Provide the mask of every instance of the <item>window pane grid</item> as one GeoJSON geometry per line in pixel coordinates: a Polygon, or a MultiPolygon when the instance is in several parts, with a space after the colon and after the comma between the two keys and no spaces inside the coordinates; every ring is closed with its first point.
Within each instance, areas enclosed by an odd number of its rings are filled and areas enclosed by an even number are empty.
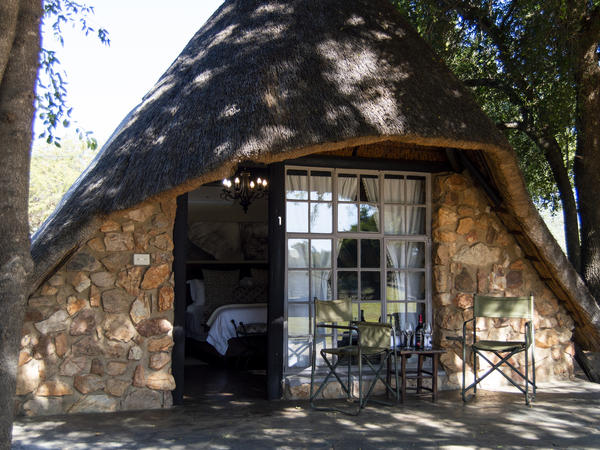
{"type": "MultiPolygon", "coordinates": [[[[294,191],[295,195],[292,199],[286,194],[287,204],[298,209],[300,204],[306,204],[307,227],[302,231],[296,231],[299,227],[286,226],[289,240],[303,238],[310,242],[308,268],[288,267],[288,273],[299,272],[306,275],[309,295],[295,301],[288,298],[292,305],[309,305],[315,293],[319,292],[318,297],[337,298],[348,296],[352,297],[354,317],[359,320],[361,310],[365,310],[365,319],[376,321],[386,317],[385,313],[400,312],[412,321],[418,312],[427,313],[426,320],[430,320],[430,311],[427,305],[430,301],[429,246],[428,239],[430,214],[428,205],[430,184],[429,176],[392,173],[383,171],[353,171],[329,169],[303,169],[307,176],[306,193],[294,191]],[[314,253],[311,243],[321,238],[332,242],[330,267],[323,267],[315,259],[321,252],[314,253]],[[402,265],[390,264],[386,243],[389,239],[402,242],[402,265]],[[313,175],[318,171],[327,173],[319,179],[330,178],[324,184],[331,182],[331,188],[318,189],[313,182],[313,175]],[[355,248],[340,261],[340,242],[355,240],[355,248]],[[386,188],[390,176],[401,190],[393,192],[386,188]],[[334,228],[322,229],[321,216],[326,216],[334,228]],[[386,225],[390,218],[397,221],[393,234],[386,225]],[[390,285],[388,277],[399,278],[390,285]],[[389,295],[390,288],[396,295],[389,295]],[[364,256],[370,251],[372,255],[364,256]]],[[[298,363],[288,359],[287,368],[299,367],[298,363]]],[[[294,336],[295,331],[288,329],[288,335],[296,340],[304,336],[294,336]]]]}

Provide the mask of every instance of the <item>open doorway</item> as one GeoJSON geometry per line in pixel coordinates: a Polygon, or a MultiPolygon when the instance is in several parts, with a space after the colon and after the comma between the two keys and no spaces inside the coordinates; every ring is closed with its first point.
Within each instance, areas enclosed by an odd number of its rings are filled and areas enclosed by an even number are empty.
{"type": "Polygon", "coordinates": [[[268,202],[266,197],[252,201],[246,213],[237,201],[225,200],[221,197],[222,187],[219,183],[208,184],[188,193],[187,202],[185,273],[185,305],[179,301],[177,308],[185,308],[185,312],[175,310],[185,320],[185,351],[183,366],[183,403],[211,400],[266,398],[268,278],[268,202]]]}

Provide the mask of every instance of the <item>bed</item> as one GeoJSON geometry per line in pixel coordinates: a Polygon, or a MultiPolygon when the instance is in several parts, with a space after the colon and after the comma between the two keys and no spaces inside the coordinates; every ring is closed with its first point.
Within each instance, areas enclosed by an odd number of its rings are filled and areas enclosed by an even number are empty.
{"type": "Polygon", "coordinates": [[[220,306],[211,314],[206,323],[210,327],[206,341],[214,347],[220,355],[226,355],[230,339],[237,336],[232,320],[238,325],[242,322],[247,324],[252,323],[267,323],[267,303],[256,303],[254,304],[232,304],[220,306]]]}

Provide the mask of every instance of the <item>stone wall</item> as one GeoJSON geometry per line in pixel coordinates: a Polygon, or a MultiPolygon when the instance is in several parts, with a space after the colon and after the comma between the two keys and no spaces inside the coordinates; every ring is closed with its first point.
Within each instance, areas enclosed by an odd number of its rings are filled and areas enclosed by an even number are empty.
{"type": "MultiPolygon", "coordinates": [[[[572,377],[574,349],[571,339],[574,323],[564,307],[539,278],[538,274],[527,261],[517,243],[491,210],[484,194],[473,183],[469,176],[458,174],[440,174],[433,178],[433,310],[435,318],[436,343],[449,350],[440,360],[447,373],[449,385],[457,387],[461,384],[462,354],[459,344],[442,339],[446,336],[461,335],[463,321],[472,318],[473,293],[497,296],[525,296],[533,292],[536,312],[534,321],[536,346],[535,351],[537,381],[572,377]]],[[[484,339],[522,339],[523,322],[519,320],[477,321],[477,336],[484,339]]],[[[498,385],[507,383],[498,372],[490,376],[484,386],[498,385]]],[[[517,368],[524,365],[524,354],[515,360],[517,368]]],[[[472,377],[471,361],[468,361],[467,377],[472,377]]]]}
{"type": "Polygon", "coordinates": [[[172,328],[173,316],[172,233],[176,207],[175,199],[158,202],[147,201],[136,208],[111,214],[102,224],[99,230],[30,297],[22,333],[17,382],[17,413],[29,415],[54,414],[68,412],[92,412],[171,407],[171,391],[175,386],[171,371],[172,328]],[[150,254],[150,266],[133,265],[133,253],[150,254]]]}

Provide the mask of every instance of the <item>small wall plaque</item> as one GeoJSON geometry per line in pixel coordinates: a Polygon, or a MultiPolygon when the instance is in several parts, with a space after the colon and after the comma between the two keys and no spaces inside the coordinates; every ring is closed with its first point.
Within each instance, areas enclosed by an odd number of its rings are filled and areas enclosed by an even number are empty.
{"type": "Polygon", "coordinates": [[[146,266],[150,265],[150,255],[148,254],[134,254],[133,257],[133,264],[137,266],[146,266]]]}

